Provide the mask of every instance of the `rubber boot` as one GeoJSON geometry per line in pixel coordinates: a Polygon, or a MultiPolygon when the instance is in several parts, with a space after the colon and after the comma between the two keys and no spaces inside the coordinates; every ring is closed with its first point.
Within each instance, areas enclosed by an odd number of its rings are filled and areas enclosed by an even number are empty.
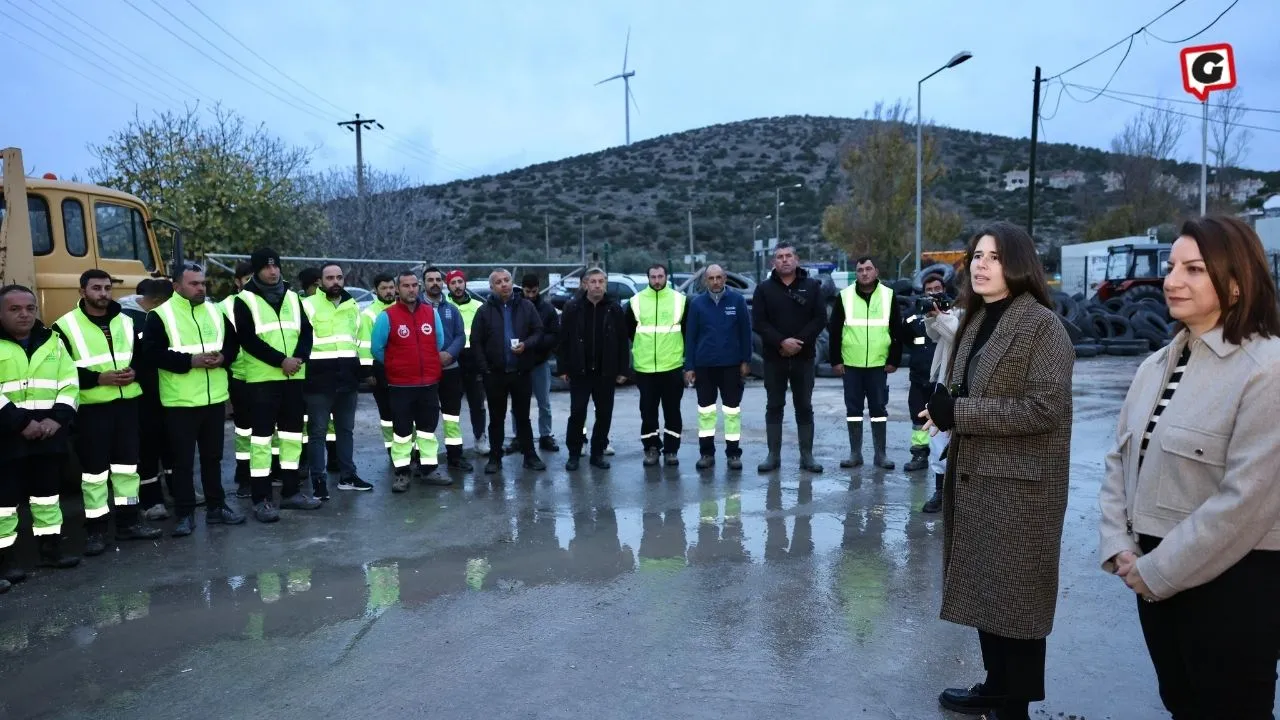
{"type": "Polygon", "coordinates": [[[912,458],[904,467],[905,471],[912,472],[925,469],[929,466],[929,447],[925,446],[921,447],[911,447],[912,458]]]}
{"type": "Polygon", "coordinates": [[[767,446],[767,456],[765,460],[757,466],[758,472],[763,473],[773,472],[779,469],[780,465],[780,454],[782,442],[782,424],[769,424],[766,426],[767,446]]]}
{"type": "Polygon", "coordinates": [[[862,451],[863,435],[863,423],[860,421],[848,421],[847,425],[850,447],[850,456],[846,459],[840,462],[841,468],[853,468],[861,466],[863,463],[862,451]]]}
{"type": "Polygon", "coordinates": [[[922,512],[927,513],[936,513],[941,511],[943,502],[943,488],[945,479],[945,475],[940,473],[935,473],[935,490],[933,495],[922,507],[922,512]]]}
{"type": "Polygon", "coordinates": [[[873,462],[876,467],[888,470],[894,469],[896,465],[893,461],[887,460],[886,451],[887,423],[882,422],[872,423],[872,428],[874,455],[873,462]]]}
{"type": "Polygon", "coordinates": [[[815,427],[811,425],[801,425],[797,426],[800,454],[800,468],[805,471],[813,473],[823,473],[823,466],[818,464],[813,454],[813,448],[815,427]]]}
{"type": "Polygon", "coordinates": [[[60,535],[47,535],[39,538],[38,549],[39,564],[44,567],[63,569],[75,568],[80,562],[80,558],[63,552],[62,547],[62,539],[60,535]]]}

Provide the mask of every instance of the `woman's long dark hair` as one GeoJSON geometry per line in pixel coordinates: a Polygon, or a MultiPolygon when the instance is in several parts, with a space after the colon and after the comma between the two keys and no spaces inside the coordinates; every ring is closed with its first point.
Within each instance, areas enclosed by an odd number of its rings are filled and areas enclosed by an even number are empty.
{"type": "MultiPolygon", "coordinates": [[[[963,310],[964,314],[956,334],[955,349],[959,345],[974,316],[985,304],[984,299],[973,290],[970,275],[970,269],[976,248],[983,237],[990,236],[994,239],[1005,282],[1011,299],[1028,292],[1042,305],[1050,309],[1054,308],[1044,271],[1032,239],[1020,226],[1004,221],[998,221],[985,226],[972,236],[967,246],[963,268],[958,275],[956,282],[960,292],[958,304],[963,310]]],[[[947,378],[951,378],[958,353],[953,351],[947,378]]]]}

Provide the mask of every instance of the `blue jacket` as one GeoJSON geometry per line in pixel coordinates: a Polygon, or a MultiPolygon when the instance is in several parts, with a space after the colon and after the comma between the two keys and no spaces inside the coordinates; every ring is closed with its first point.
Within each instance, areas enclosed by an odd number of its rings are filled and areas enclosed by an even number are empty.
{"type": "Polygon", "coordinates": [[[717,305],[709,293],[704,293],[693,298],[685,317],[685,370],[691,370],[702,367],[726,367],[750,362],[752,358],[752,339],[751,312],[744,297],[733,289],[727,288],[717,305]]]}

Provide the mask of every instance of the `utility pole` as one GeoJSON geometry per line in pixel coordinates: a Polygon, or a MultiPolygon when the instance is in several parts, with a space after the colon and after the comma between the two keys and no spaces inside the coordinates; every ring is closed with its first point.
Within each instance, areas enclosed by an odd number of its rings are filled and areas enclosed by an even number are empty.
{"type": "Polygon", "coordinates": [[[691,207],[688,211],[689,249],[690,261],[690,272],[694,271],[695,264],[694,253],[694,231],[692,211],[691,207]]]}
{"type": "Polygon", "coordinates": [[[548,260],[550,259],[549,230],[549,216],[544,212],[544,241],[545,255],[548,260]]]}
{"type": "Polygon", "coordinates": [[[385,129],[383,125],[374,119],[362,119],[358,112],[353,120],[336,123],[355,133],[356,143],[357,189],[357,195],[363,201],[365,194],[364,171],[362,152],[362,130],[371,130],[373,125],[380,129],[385,129]]]}
{"type": "Polygon", "coordinates": [[[1028,183],[1029,199],[1027,231],[1034,241],[1035,199],[1035,187],[1036,157],[1040,108],[1040,97],[1039,90],[1041,82],[1041,67],[1036,65],[1033,86],[1033,105],[1028,183]]]}
{"type": "Polygon", "coordinates": [[[1207,174],[1209,111],[1209,104],[1207,96],[1203,104],[1202,135],[1202,164],[1200,178],[1200,213],[1201,217],[1205,216],[1207,207],[1207,174]]]}
{"type": "Polygon", "coordinates": [[[581,263],[584,268],[586,267],[585,233],[585,214],[581,216],[581,232],[580,247],[581,263]]]}

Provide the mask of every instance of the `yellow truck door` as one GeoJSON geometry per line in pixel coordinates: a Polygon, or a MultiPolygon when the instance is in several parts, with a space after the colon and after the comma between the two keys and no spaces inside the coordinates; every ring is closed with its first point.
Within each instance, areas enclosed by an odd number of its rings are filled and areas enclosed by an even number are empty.
{"type": "Polygon", "coordinates": [[[157,268],[157,260],[153,252],[149,229],[141,208],[111,197],[91,196],[87,199],[92,205],[90,248],[96,259],[96,266],[112,275],[113,295],[117,298],[133,294],[138,283],[151,276],[157,268]]]}

